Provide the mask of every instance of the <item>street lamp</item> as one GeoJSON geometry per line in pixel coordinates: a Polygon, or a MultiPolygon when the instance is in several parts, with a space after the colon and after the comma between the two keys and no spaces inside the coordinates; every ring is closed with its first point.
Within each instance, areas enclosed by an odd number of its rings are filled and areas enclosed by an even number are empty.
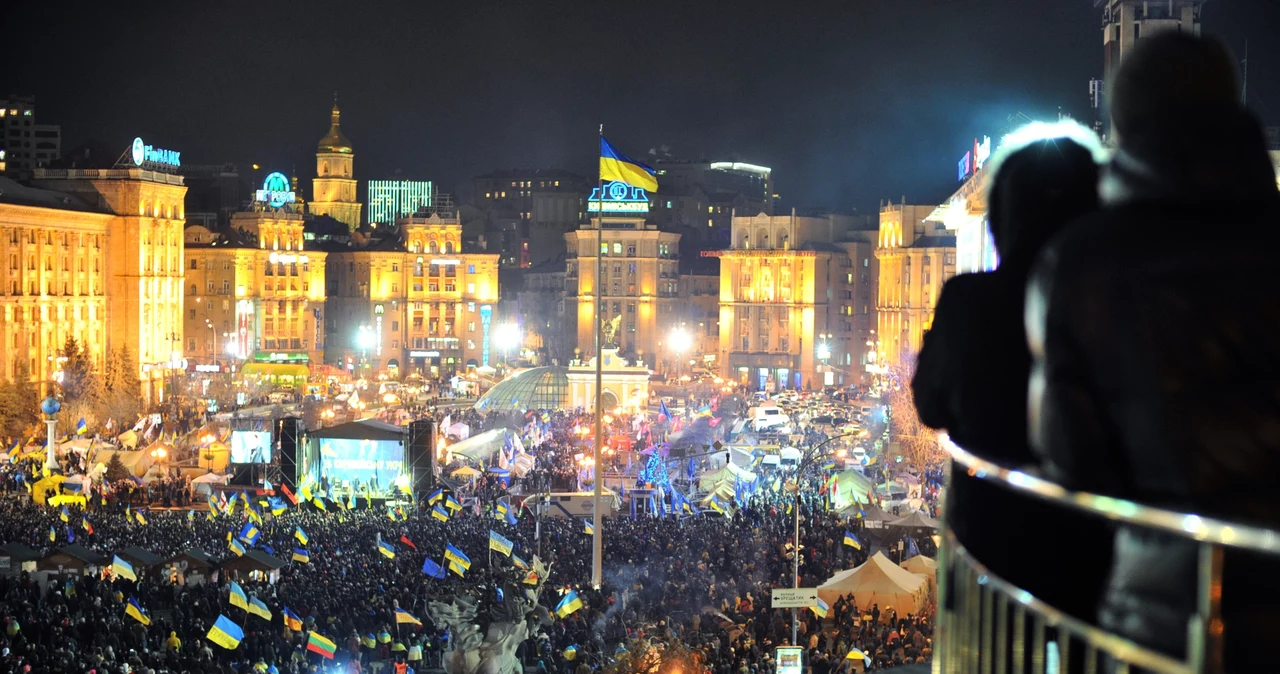
{"type": "MultiPolygon", "coordinates": [[[[794,526],[793,541],[793,588],[799,589],[799,574],[800,546],[799,532],[800,518],[800,507],[799,503],[800,481],[804,471],[812,465],[816,459],[824,455],[821,448],[836,440],[851,437],[857,433],[846,433],[826,439],[812,448],[797,466],[796,470],[793,497],[794,526]]],[[[797,610],[792,608],[792,626],[791,643],[795,646],[797,638],[797,610]]]]}
{"type": "Polygon", "coordinates": [[[688,332],[681,328],[676,328],[671,334],[669,340],[670,345],[677,355],[676,362],[677,366],[676,371],[676,379],[679,380],[680,372],[680,362],[682,358],[682,354],[689,350],[692,343],[692,339],[688,332]]]}

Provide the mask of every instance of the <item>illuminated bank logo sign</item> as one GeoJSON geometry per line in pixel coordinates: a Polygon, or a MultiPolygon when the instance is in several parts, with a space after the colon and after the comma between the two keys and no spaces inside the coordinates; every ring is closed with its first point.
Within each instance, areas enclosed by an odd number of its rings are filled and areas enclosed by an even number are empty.
{"type": "Polygon", "coordinates": [[[146,164],[160,165],[170,167],[180,167],[180,152],[158,148],[145,144],[141,137],[135,137],[131,149],[131,157],[135,166],[142,166],[146,164]]]}
{"type": "Polygon", "coordinates": [[[958,180],[962,182],[967,178],[981,170],[989,159],[991,154],[991,140],[989,136],[984,136],[981,142],[974,138],[972,149],[964,154],[958,164],[958,180]]]}
{"type": "Polygon", "coordinates": [[[296,201],[296,194],[292,191],[290,182],[284,174],[279,172],[273,172],[266,177],[262,188],[256,191],[256,201],[266,204],[275,210],[296,201]]]}
{"type": "Polygon", "coordinates": [[[594,188],[588,203],[588,212],[621,213],[633,214],[649,212],[649,202],[645,189],[620,182],[605,183],[602,188],[594,188]]]}

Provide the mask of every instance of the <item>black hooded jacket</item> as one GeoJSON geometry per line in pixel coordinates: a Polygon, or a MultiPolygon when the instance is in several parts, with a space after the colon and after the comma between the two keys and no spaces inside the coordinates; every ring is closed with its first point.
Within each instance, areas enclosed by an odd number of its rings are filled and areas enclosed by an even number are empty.
{"type": "MultiPolygon", "coordinates": [[[[1032,443],[1051,477],[1067,487],[1118,496],[1176,510],[1280,527],[1280,502],[1274,498],[1274,480],[1280,469],[1280,284],[1275,250],[1280,250],[1280,198],[1259,125],[1246,112],[1233,110],[1195,110],[1136,123],[1101,180],[1105,210],[1074,225],[1045,250],[1027,293],[1027,331],[1033,357],[1030,429],[1032,443]]],[[[1123,527],[1116,537],[1114,568],[1100,617],[1103,624],[1145,644],[1180,656],[1195,600],[1197,555],[1195,542],[1123,527]]],[[[1280,627],[1280,587],[1255,580],[1274,575],[1280,564],[1228,552],[1223,598],[1229,670],[1252,657],[1250,647],[1265,649],[1280,627]]]]}

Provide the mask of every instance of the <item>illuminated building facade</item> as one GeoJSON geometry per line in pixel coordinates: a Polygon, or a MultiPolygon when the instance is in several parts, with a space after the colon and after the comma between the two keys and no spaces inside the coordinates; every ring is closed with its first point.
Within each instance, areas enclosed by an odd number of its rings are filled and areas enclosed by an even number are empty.
{"type": "Polygon", "coordinates": [[[719,260],[715,257],[702,257],[683,261],[678,287],[677,328],[683,330],[691,337],[689,352],[682,355],[681,373],[689,373],[688,361],[692,360],[714,372],[718,370],[716,362],[719,353],[720,285],[719,260]]]}
{"type": "Polygon", "coordinates": [[[414,215],[421,209],[433,206],[434,187],[432,181],[394,180],[371,180],[367,182],[369,209],[368,221],[382,225],[391,225],[401,218],[414,215]]]}
{"type": "MultiPolygon", "coordinates": [[[[679,234],[659,231],[656,225],[645,223],[648,201],[642,190],[617,183],[605,183],[605,192],[628,193],[618,199],[606,199],[606,213],[566,235],[566,313],[575,318],[576,340],[581,359],[589,359],[595,352],[596,291],[603,290],[602,320],[622,356],[633,360],[638,359],[674,368],[676,355],[663,347],[666,338],[679,323],[679,234]],[[604,282],[598,286],[596,273],[599,257],[603,257],[604,282]]],[[[594,199],[588,205],[589,209],[598,205],[594,199]]]]}
{"type": "Polygon", "coordinates": [[[340,111],[335,101],[331,114],[331,129],[319,142],[317,149],[317,178],[313,179],[313,198],[310,204],[310,212],[315,215],[327,215],[348,225],[353,231],[362,226],[362,204],[358,201],[357,182],[353,176],[353,148],[351,143],[340,130],[340,111]]]}
{"type": "Polygon", "coordinates": [[[328,260],[328,360],[359,376],[386,374],[394,379],[413,373],[429,376],[442,376],[497,362],[497,354],[491,338],[500,321],[495,311],[498,301],[498,254],[462,252],[462,227],[457,217],[436,212],[429,216],[400,219],[396,233],[383,238],[370,238],[364,245],[331,251],[328,260]]]}
{"type": "Polygon", "coordinates": [[[253,210],[232,215],[230,231],[220,232],[195,224],[185,232],[187,253],[185,323],[189,369],[206,372],[234,371],[285,386],[301,386],[311,374],[312,364],[323,362],[326,252],[304,249],[303,215],[285,207],[255,200],[253,210]]]}
{"type": "Polygon", "coordinates": [[[878,322],[878,350],[887,365],[911,362],[921,346],[924,333],[929,330],[942,285],[956,273],[956,240],[941,223],[925,222],[936,207],[888,203],[881,206],[879,231],[875,255],[879,262],[879,281],[876,305],[878,322]]]}
{"type": "Polygon", "coordinates": [[[4,264],[0,321],[0,379],[14,380],[25,371],[32,382],[50,382],[59,368],[56,356],[69,336],[78,340],[97,366],[102,367],[107,346],[106,247],[114,215],[68,194],[24,187],[8,179],[0,178],[0,258],[4,264]]]}
{"type": "Polygon", "coordinates": [[[839,216],[806,217],[794,215],[733,218],[732,248],[715,253],[720,257],[719,373],[723,376],[759,390],[803,389],[864,383],[865,351],[869,326],[869,306],[860,302],[871,276],[868,245],[854,238],[846,219],[839,216]]]}
{"type": "MultiPolygon", "coordinates": [[[[106,349],[130,346],[138,361],[146,401],[162,401],[165,376],[181,367],[183,339],[183,242],[185,185],[181,176],[157,170],[158,164],[139,156],[134,168],[61,170],[35,169],[34,186],[61,192],[111,214],[103,239],[90,239],[91,231],[74,232],[75,246],[89,246],[89,258],[98,258],[106,304],[106,349]],[[80,243],[80,233],[85,234],[85,243],[80,243]],[[101,248],[92,248],[95,240],[101,248]]],[[[22,286],[30,320],[32,306],[40,305],[37,296],[57,293],[63,281],[69,290],[79,283],[91,296],[98,278],[90,269],[81,272],[72,252],[73,231],[67,230],[66,248],[59,237],[54,237],[55,250],[42,251],[48,259],[44,262],[68,273],[49,284],[32,286],[33,276],[22,286]]],[[[48,358],[48,342],[33,343],[29,335],[26,345],[28,358],[48,358]]],[[[75,295],[69,295],[57,300],[45,299],[45,307],[63,306],[65,310],[74,310],[74,304],[63,304],[75,295]]],[[[60,319],[75,321],[74,312],[60,319]]],[[[45,313],[43,320],[61,320],[45,313]]],[[[168,153],[175,163],[178,153],[168,153]]]]}

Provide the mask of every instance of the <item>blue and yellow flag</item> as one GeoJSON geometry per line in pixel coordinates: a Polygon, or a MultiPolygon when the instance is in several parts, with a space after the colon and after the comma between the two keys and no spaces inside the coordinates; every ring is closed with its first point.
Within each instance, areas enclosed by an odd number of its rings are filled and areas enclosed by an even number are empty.
{"type": "Polygon", "coordinates": [[[295,527],[294,538],[298,540],[301,545],[307,545],[309,538],[305,532],[299,527],[295,527]]]}
{"type": "Polygon", "coordinates": [[[268,621],[272,621],[273,614],[265,604],[255,597],[249,597],[248,613],[254,615],[258,616],[268,621]]]}
{"type": "Polygon", "coordinates": [[[70,515],[68,510],[64,504],[61,509],[60,517],[61,521],[65,523],[69,523],[70,515]]]}
{"type": "Polygon", "coordinates": [[[132,565],[118,556],[113,556],[113,561],[111,567],[112,573],[118,577],[136,581],[137,577],[132,565]]]}
{"type": "Polygon", "coordinates": [[[255,545],[260,537],[261,533],[257,526],[250,522],[246,522],[237,536],[240,540],[251,546],[255,545]]]}
{"type": "Polygon", "coordinates": [[[858,550],[862,550],[862,544],[856,535],[849,531],[846,531],[843,541],[844,544],[853,547],[858,550]]]}
{"type": "Polygon", "coordinates": [[[134,597],[130,596],[126,605],[125,610],[126,615],[133,618],[144,626],[151,624],[151,620],[145,609],[140,606],[134,597]]]}
{"type": "Polygon", "coordinates": [[[456,563],[464,569],[469,570],[471,563],[468,556],[459,549],[451,544],[447,544],[444,556],[449,560],[456,563]]]}
{"type": "Polygon", "coordinates": [[[817,600],[817,605],[811,608],[816,616],[821,619],[826,617],[829,611],[829,605],[819,597],[817,600]]]}
{"type": "Polygon", "coordinates": [[[453,559],[449,559],[448,564],[449,570],[461,577],[465,577],[466,568],[453,559]]]}
{"type": "Polygon", "coordinates": [[[395,620],[397,624],[409,624],[421,626],[422,625],[421,621],[411,614],[403,609],[398,608],[395,612],[395,620]]]}
{"type": "Polygon", "coordinates": [[[396,555],[395,547],[391,544],[384,541],[378,541],[378,552],[388,559],[394,559],[396,555]]]}
{"type": "Polygon", "coordinates": [[[512,541],[506,538],[497,532],[491,529],[489,532],[489,549],[497,551],[506,556],[510,556],[513,549],[513,545],[512,541]]]}
{"type": "Polygon", "coordinates": [[[445,500],[445,507],[454,512],[461,510],[463,507],[458,501],[451,496],[448,496],[445,500]]]}
{"type": "Polygon", "coordinates": [[[135,516],[138,523],[145,526],[148,522],[141,510],[135,512],[135,516]]]}
{"type": "Polygon", "coordinates": [[[229,601],[231,605],[239,607],[248,611],[248,601],[247,596],[237,582],[232,581],[230,585],[229,597],[229,601]]]}
{"type": "Polygon", "coordinates": [[[236,649],[243,638],[243,631],[240,627],[223,615],[219,616],[206,637],[210,641],[226,649],[231,650],[236,649]]]}
{"type": "Polygon", "coordinates": [[[245,549],[242,543],[238,540],[233,538],[229,543],[229,550],[237,556],[243,556],[245,553],[245,549]]]}
{"type": "Polygon", "coordinates": [[[599,173],[601,181],[614,181],[621,182],[653,192],[657,192],[658,186],[655,170],[640,162],[631,159],[616,150],[602,135],[601,138],[599,173]]]}
{"type": "Polygon", "coordinates": [[[428,504],[433,505],[444,497],[443,489],[438,489],[432,493],[427,500],[428,504]]]}
{"type": "Polygon", "coordinates": [[[82,435],[87,432],[87,423],[85,418],[81,417],[77,423],[75,429],[77,435],[82,435]]]}
{"type": "Polygon", "coordinates": [[[558,617],[563,618],[582,608],[584,604],[575,591],[571,590],[560,600],[555,609],[555,613],[558,617]]]}
{"type": "Polygon", "coordinates": [[[588,520],[589,521],[584,521],[584,533],[587,535],[594,535],[594,528],[592,522],[588,520]]]}
{"type": "Polygon", "coordinates": [[[301,618],[285,605],[282,609],[283,620],[286,626],[291,630],[297,632],[302,630],[303,624],[301,618]]]}
{"type": "Polygon", "coordinates": [[[443,522],[447,522],[449,518],[449,514],[438,505],[433,507],[431,514],[434,519],[443,522]]]}
{"type": "Polygon", "coordinates": [[[309,553],[306,549],[295,547],[294,546],[291,560],[306,564],[309,563],[309,553]]]}

